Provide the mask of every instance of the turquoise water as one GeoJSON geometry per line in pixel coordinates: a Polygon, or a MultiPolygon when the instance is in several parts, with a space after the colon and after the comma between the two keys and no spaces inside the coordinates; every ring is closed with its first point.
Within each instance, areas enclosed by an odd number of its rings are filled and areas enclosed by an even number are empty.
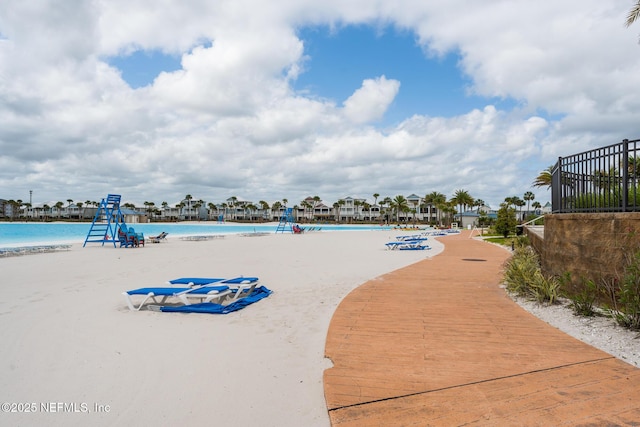
{"type": "MultiPolygon", "coordinates": [[[[84,243],[87,234],[91,226],[89,223],[19,223],[0,223],[0,247],[10,247],[34,245],[66,244],[71,243],[84,243]]],[[[146,236],[157,236],[163,231],[169,233],[168,238],[174,237],[231,234],[260,233],[275,233],[277,225],[228,224],[185,224],[152,223],[148,224],[129,224],[138,232],[142,232],[146,236]]],[[[390,228],[377,226],[320,225],[316,225],[323,231],[376,230],[384,230],[390,228]]]]}

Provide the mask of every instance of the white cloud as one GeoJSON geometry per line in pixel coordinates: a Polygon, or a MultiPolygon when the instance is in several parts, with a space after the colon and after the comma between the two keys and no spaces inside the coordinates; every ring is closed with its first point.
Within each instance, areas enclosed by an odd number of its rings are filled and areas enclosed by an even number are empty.
{"type": "Polygon", "coordinates": [[[638,28],[623,28],[629,1],[571,0],[562,2],[484,1],[461,0],[448,2],[292,1],[229,0],[149,3],[141,0],[109,0],[68,2],[4,0],[0,8],[0,198],[25,198],[31,188],[37,200],[98,198],[109,192],[121,192],[127,200],[173,201],[188,193],[217,203],[232,195],[259,200],[300,199],[316,193],[329,203],[350,193],[367,197],[375,192],[388,195],[441,191],[449,196],[460,187],[496,206],[506,196],[527,192],[536,172],[554,162],[557,157],[635,137],[640,100],[635,94],[640,86],[638,28]],[[305,25],[343,26],[352,24],[393,25],[412,32],[432,56],[460,52],[460,68],[470,80],[470,93],[516,100],[519,104],[511,111],[484,105],[455,117],[411,116],[388,130],[377,125],[401,91],[401,81],[381,76],[365,80],[342,105],[294,92],[291,83],[303,68],[306,52],[295,31],[305,25]],[[182,56],[182,70],[159,75],[152,85],[132,91],[115,68],[106,65],[105,57],[140,49],[154,49],[182,56]]]}
{"type": "Polygon", "coordinates": [[[388,107],[392,103],[400,88],[400,82],[390,79],[389,81],[384,75],[375,79],[368,79],[364,80],[362,86],[351,95],[344,103],[344,113],[347,118],[355,123],[365,123],[377,120],[382,118],[388,107]]]}

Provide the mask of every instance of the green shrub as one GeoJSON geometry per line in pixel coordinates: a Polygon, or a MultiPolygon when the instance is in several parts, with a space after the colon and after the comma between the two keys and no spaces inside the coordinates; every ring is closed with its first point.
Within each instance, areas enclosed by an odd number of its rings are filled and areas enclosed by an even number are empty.
{"type": "Polygon", "coordinates": [[[626,269],[618,291],[616,305],[611,311],[611,313],[619,325],[636,330],[640,329],[640,252],[636,252],[626,269]]]}
{"type": "Polygon", "coordinates": [[[533,299],[541,303],[548,302],[552,304],[557,301],[561,287],[561,281],[554,277],[547,277],[541,273],[538,255],[531,247],[526,245],[526,239],[519,239],[515,248],[513,256],[505,263],[504,280],[507,290],[515,295],[529,299],[533,299]]]}
{"type": "Polygon", "coordinates": [[[620,206],[621,200],[618,194],[612,192],[610,193],[587,193],[578,195],[574,200],[573,206],[580,209],[597,208],[616,207],[620,206]]]}
{"type": "Polygon", "coordinates": [[[529,246],[530,246],[530,242],[528,237],[523,235],[522,236],[518,236],[515,238],[514,245],[515,247],[522,248],[529,246]]]}
{"type": "Polygon", "coordinates": [[[509,236],[509,234],[515,234],[516,222],[515,209],[503,204],[497,213],[496,221],[494,226],[497,233],[501,235],[505,238],[509,236]]]}
{"type": "Polygon", "coordinates": [[[505,265],[504,279],[507,290],[519,296],[523,296],[530,297],[529,291],[536,272],[539,272],[539,262],[537,254],[529,247],[518,247],[514,252],[513,256],[509,259],[505,265]]]}
{"type": "MultiPolygon", "coordinates": [[[[582,209],[597,208],[620,207],[622,204],[622,195],[618,188],[607,191],[579,194],[573,200],[573,207],[582,209]]],[[[640,188],[632,186],[628,189],[627,198],[627,203],[630,205],[638,205],[640,202],[640,188]]]]}
{"type": "Polygon", "coordinates": [[[598,290],[595,282],[591,280],[583,281],[583,285],[581,291],[569,296],[571,303],[571,307],[575,315],[590,317],[596,315],[595,304],[598,294],[598,290]]]}
{"type": "Polygon", "coordinates": [[[561,285],[559,280],[555,277],[549,276],[544,276],[539,269],[535,274],[531,288],[531,296],[541,303],[546,302],[552,304],[556,302],[558,298],[561,285]]]}

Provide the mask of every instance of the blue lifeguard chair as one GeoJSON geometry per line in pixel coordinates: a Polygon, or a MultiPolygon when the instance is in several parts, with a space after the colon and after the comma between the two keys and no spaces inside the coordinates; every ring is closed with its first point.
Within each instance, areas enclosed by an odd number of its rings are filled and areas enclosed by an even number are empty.
{"type": "Polygon", "coordinates": [[[120,209],[120,205],[121,195],[109,194],[106,198],[102,199],[85,240],[83,247],[88,243],[100,243],[104,246],[105,243],[113,244],[115,248],[119,240],[117,236],[118,229],[122,225],[126,226],[123,215],[120,209]]]}
{"type": "Polygon", "coordinates": [[[293,216],[293,208],[286,208],[281,217],[275,233],[284,233],[285,231],[293,233],[293,225],[295,222],[293,216]]]}

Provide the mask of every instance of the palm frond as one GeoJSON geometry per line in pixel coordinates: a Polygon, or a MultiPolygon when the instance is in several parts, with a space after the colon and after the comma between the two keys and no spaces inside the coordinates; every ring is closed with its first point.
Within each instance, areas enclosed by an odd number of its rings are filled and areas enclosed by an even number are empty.
{"type": "Polygon", "coordinates": [[[640,1],[638,1],[635,6],[634,5],[627,16],[626,25],[628,27],[636,21],[640,16],[640,1]]]}

